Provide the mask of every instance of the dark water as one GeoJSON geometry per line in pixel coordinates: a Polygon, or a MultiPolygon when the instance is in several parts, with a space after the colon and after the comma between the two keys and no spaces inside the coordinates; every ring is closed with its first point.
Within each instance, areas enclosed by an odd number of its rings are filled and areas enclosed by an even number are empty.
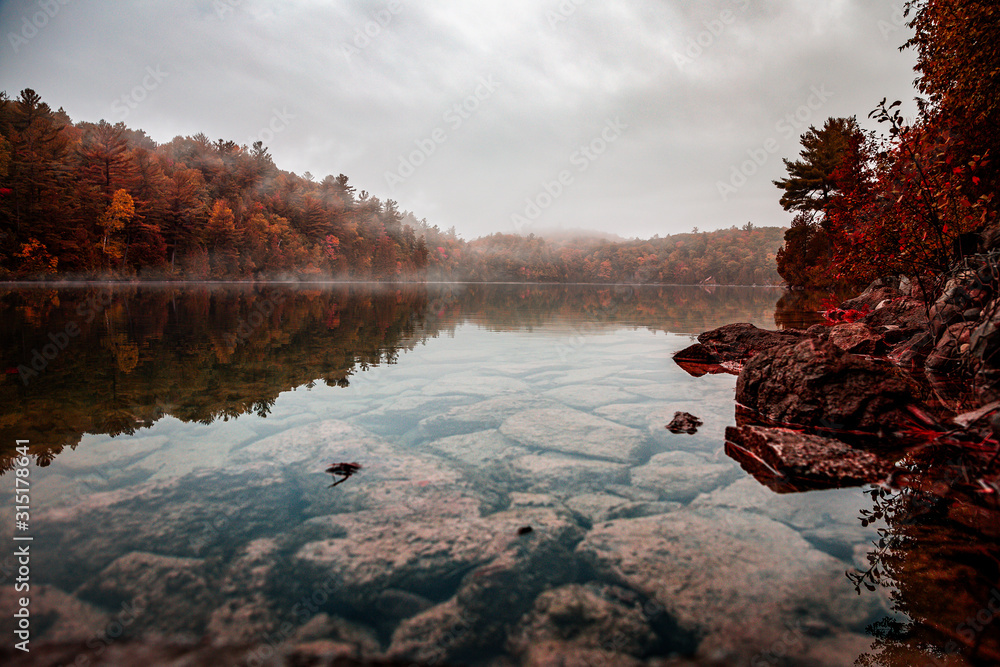
{"type": "MultiPolygon", "coordinates": [[[[811,323],[810,307],[775,307],[783,293],[767,289],[491,285],[407,287],[279,286],[29,289],[0,292],[0,335],[5,373],[0,410],[5,500],[0,506],[0,540],[31,536],[31,647],[78,645],[75,655],[94,660],[133,642],[239,646],[237,664],[257,664],[276,651],[311,650],[439,664],[652,664],[833,665],[989,664],[1000,626],[995,516],[950,498],[945,508],[898,493],[874,500],[860,488],[777,495],[724,455],[724,432],[734,422],[733,375],[689,377],[670,358],[703,330],[742,320],[764,326],[811,323]],[[24,531],[14,528],[17,439],[30,440],[30,522],[24,531]],[[695,435],[674,435],[664,428],[678,409],[696,414],[705,424],[695,435]],[[873,592],[844,576],[873,566],[873,592]],[[332,463],[356,463],[362,468],[348,477],[324,473],[332,463]],[[880,519],[864,527],[858,514],[882,508],[880,519]]],[[[15,562],[6,558],[0,604],[7,624],[18,605],[15,562]]]]}

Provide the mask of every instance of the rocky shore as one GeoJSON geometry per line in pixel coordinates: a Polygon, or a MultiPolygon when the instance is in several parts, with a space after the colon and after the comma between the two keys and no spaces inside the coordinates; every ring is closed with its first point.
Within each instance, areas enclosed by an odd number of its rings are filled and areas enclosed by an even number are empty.
{"type": "Polygon", "coordinates": [[[727,372],[737,374],[737,425],[726,430],[727,453],[774,488],[803,489],[850,486],[865,482],[905,484],[915,465],[923,472],[932,472],[935,457],[960,455],[968,469],[966,484],[982,494],[995,496],[1000,488],[997,435],[1000,429],[1000,237],[985,240],[983,253],[962,259],[937,291],[905,279],[875,282],[861,294],[824,313],[825,323],[798,330],[766,331],[749,324],[731,324],[699,335],[698,343],[675,354],[674,361],[692,375],[727,372]]]}

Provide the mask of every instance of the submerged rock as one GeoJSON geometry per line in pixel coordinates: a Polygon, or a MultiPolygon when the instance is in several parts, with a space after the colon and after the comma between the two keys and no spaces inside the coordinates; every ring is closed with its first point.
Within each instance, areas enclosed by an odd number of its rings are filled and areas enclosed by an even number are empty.
{"type": "Polygon", "coordinates": [[[507,643],[508,651],[531,664],[559,664],[542,657],[558,652],[563,655],[581,655],[585,652],[604,653],[604,662],[612,660],[618,665],[630,658],[640,658],[651,653],[663,643],[652,627],[661,611],[657,605],[643,606],[642,600],[632,592],[617,586],[569,584],[545,592],[538,596],[531,610],[511,633],[507,643]]]}
{"type": "MultiPolygon", "coordinates": [[[[697,654],[729,665],[748,659],[781,639],[790,627],[809,623],[825,631],[861,631],[877,611],[877,603],[870,598],[858,598],[844,575],[845,563],[812,547],[794,530],[771,519],[746,513],[707,508],[699,511],[683,510],[666,515],[615,521],[595,526],[576,550],[598,573],[646,597],[650,602],[660,605],[667,616],[675,620],[680,631],[700,638],[697,654]]],[[[808,642],[803,641],[797,650],[804,651],[808,642]]]]}
{"type": "Polygon", "coordinates": [[[703,422],[697,417],[687,412],[677,411],[670,423],[665,427],[673,433],[678,434],[682,433],[693,434],[697,432],[698,427],[702,426],[703,422]]]}
{"type": "Polygon", "coordinates": [[[221,599],[221,593],[207,581],[205,561],[192,558],[177,558],[142,552],[132,552],[117,559],[77,592],[78,597],[112,608],[131,603],[138,609],[130,629],[130,634],[148,631],[171,634],[201,636],[211,611],[221,599]]]}
{"type": "Polygon", "coordinates": [[[563,493],[570,489],[578,491],[582,489],[599,491],[612,484],[624,483],[628,477],[628,468],[625,464],[548,452],[521,456],[511,461],[511,471],[515,479],[519,480],[530,492],[563,493]]]}
{"type": "Polygon", "coordinates": [[[755,426],[727,427],[726,436],[726,452],[762,483],[782,492],[845,487],[877,482],[885,479],[894,466],[892,462],[878,457],[870,452],[855,449],[838,440],[786,429],[755,426]]]}
{"type": "Polygon", "coordinates": [[[540,408],[522,411],[507,418],[500,427],[500,434],[527,447],[624,463],[635,462],[641,458],[644,441],[643,434],[639,431],[590,414],[569,408],[540,408]]]}
{"type": "Polygon", "coordinates": [[[644,465],[633,469],[631,473],[632,484],[657,492],[661,500],[685,502],[689,501],[701,493],[710,491],[722,484],[732,481],[739,474],[739,470],[730,463],[713,463],[696,454],[676,451],[660,453],[654,456],[644,465]]]}
{"type": "Polygon", "coordinates": [[[546,508],[517,508],[485,518],[494,539],[485,540],[480,549],[484,564],[474,568],[464,576],[453,596],[432,608],[400,623],[393,633],[388,655],[392,658],[434,663],[463,661],[487,651],[500,651],[509,630],[531,606],[537,596],[548,587],[568,583],[578,575],[572,549],[582,536],[580,530],[567,514],[546,508]],[[532,533],[517,536],[517,528],[526,522],[533,526],[532,533]]]}
{"type": "Polygon", "coordinates": [[[847,353],[832,343],[815,340],[805,340],[797,344],[761,352],[746,365],[737,380],[736,401],[767,423],[800,427],[808,426],[877,432],[899,428],[910,415],[907,406],[917,402],[910,385],[898,376],[891,365],[866,359],[847,353]]]}

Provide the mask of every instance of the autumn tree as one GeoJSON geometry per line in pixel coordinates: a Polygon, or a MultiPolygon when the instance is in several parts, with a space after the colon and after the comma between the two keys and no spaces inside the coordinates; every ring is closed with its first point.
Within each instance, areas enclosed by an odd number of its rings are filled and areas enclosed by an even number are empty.
{"type": "MultiPolygon", "coordinates": [[[[910,24],[915,34],[902,48],[913,48],[917,53],[918,90],[928,97],[922,111],[926,119],[941,128],[947,127],[963,138],[964,144],[955,146],[954,159],[964,162],[976,155],[997,157],[1000,146],[1000,96],[996,93],[1000,87],[1000,6],[989,0],[910,0],[906,9],[913,17],[910,24]]],[[[979,177],[994,189],[997,185],[997,166],[987,165],[980,169],[979,177]]]]}
{"type": "Polygon", "coordinates": [[[829,118],[819,130],[813,125],[801,137],[802,149],[798,160],[784,160],[788,176],[773,182],[783,192],[780,202],[784,210],[798,213],[786,236],[784,246],[777,258],[779,274],[791,285],[824,286],[832,280],[830,268],[833,257],[833,238],[827,211],[840,186],[836,175],[844,160],[850,156],[849,147],[862,140],[863,136],[854,117],[846,118],[829,118]]]}
{"type": "Polygon", "coordinates": [[[240,237],[236,227],[234,214],[225,200],[219,199],[214,203],[205,228],[204,237],[209,255],[211,268],[215,276],[231,276],[237,274],[239,270],[239,253],[238,248],[240,237]]]}
{"type": "Polygon", "coordinates": [[[135,214],[134,203],[128,192],[123,189],[119,189],[113,194],[111,202],[98,221],[98,226],[102,232],[101,250],[105,265],[110,268],[118,266],[122,261],[125,250],[125,235],[123,231],[126,225],[131,221],[135,214]]]}

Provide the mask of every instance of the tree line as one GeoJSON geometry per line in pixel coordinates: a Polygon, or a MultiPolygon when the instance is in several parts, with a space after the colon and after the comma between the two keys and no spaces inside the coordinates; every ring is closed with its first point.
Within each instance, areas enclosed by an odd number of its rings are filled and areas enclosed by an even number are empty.
{"type": "Polygon", "coordinates": [[[775,254],[780,243],[779,229],[753,227],[613,243],[585,236],[554,241],[531,235],[496,234],[468,242],[399,208],[398,203],[357,191],[344,174],[321,179],[280,170],[261,141],[248,146],[199,134],[158,144],[143,132],[118,123],[73,122],[63,110],[53,111],[32,89],[24,89],[15,100],[0,92],[0,280],[45,276],[211,279],[261,279],[290,276],[388,280],[432,280],[676,283],[776,284],[775,254]]]}
{"type": "Polygon", "coordinates": [[[955,258],[974,250],[974,235],[997,223],[997,202],[994,195],[1000,182],[996,161],[1000,136],[1000,8],[984,0],[919,0],[906,3],[906,12],[915,35],[901,47],[917,50],[918,115],[912,123],[905,122],[899,110],[900,102],[882,101],[870,115],[884,126],[884,133],[862,131],[855,117],[828,119],[821,128],[811,127],[802,137],[802,150],[798,160],[784,160],[788,177],[778,180],[783,208],[796,214],[777,259],[779,273],[792,286],[825,287],[862,284],[883,277],[903,275],[922,281],[944,275],[955,258]]]}

